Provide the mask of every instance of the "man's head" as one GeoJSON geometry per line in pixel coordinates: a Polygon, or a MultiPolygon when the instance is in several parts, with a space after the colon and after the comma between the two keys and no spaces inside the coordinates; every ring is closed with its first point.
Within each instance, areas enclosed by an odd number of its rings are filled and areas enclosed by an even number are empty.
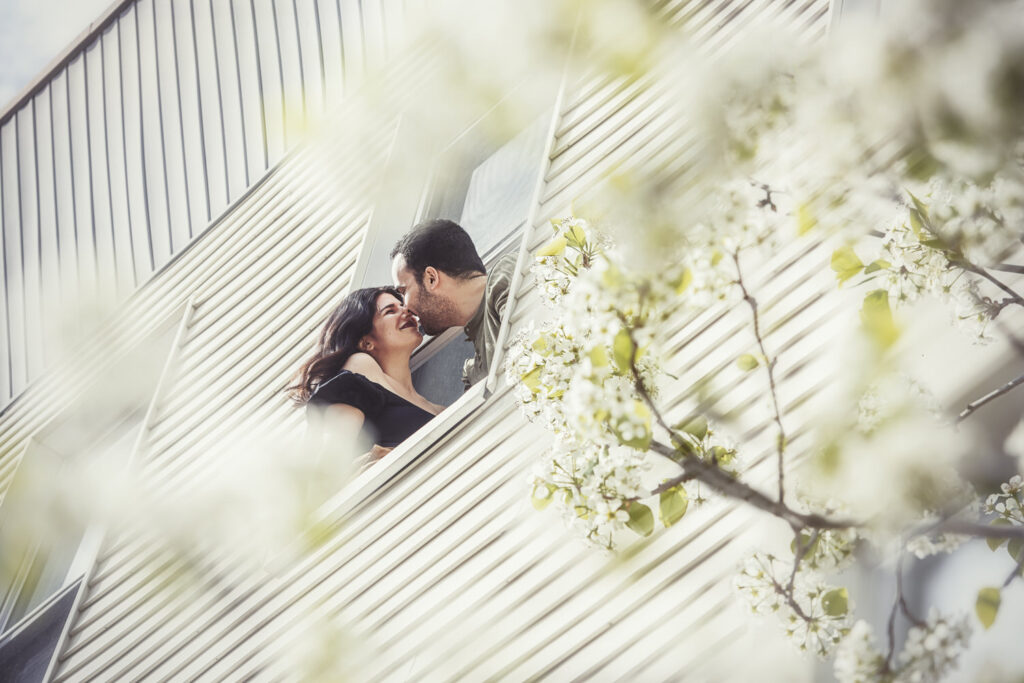
{"type": "Polygon", "coordinates": [[[438,219],[418,224],[397,243],[391,252],[392,264],[392,276],[397,289],[404,294],[406,308],[417,315],[426,334],[435,335],[450,327],[466,325],[467,320],[465,303],[459,299],[464,283],[485,274],[486,269],[471,239],[464,229],[450,220],[438,219]]]}

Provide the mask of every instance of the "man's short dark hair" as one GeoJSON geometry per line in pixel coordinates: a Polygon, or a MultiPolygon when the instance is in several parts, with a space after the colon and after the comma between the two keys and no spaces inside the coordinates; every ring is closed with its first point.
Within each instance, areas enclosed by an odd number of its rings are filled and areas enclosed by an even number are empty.
{"type": "Polygon", "coordinates": [[[431,266],[451,277],[463,278],[478,273],[486,273],[486,269],[468,233],[455,222],[445,219],[434,219],[416,225],[396,243],[390,255],[393,260],[399,253],[404,257],[406,265],[412,272],[418,283],[422,284],[423,271],[426,267],[431,266]]]}

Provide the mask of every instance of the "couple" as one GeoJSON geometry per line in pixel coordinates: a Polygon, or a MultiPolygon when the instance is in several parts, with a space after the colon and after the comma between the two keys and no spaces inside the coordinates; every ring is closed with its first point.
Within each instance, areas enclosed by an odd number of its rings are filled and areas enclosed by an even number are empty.
{"type": "Polygon", "coordinates": [[[450,220],[434,220],[417,225],[396,244],[391,253],[394,287],[379,287],[356,290],[346,296],[328,318],[320,334],[317,352],[300,367],[290,391],[295,402],[310,406],[309,419],[322,422],[327,438],[349,434],[352,427],[364,429],[374,440],[374,447],[364,458],[364,465],[379,459],[445,408],[426,400],[413,386],[409,360],[425,334],[436,335],[450,327],[463,327],[474,347],[475,358],[467,362],[462,377],[467,386],[487,376],[515,265],[515,254],[505,255],[488,273],[468,233],[450,220]]]}

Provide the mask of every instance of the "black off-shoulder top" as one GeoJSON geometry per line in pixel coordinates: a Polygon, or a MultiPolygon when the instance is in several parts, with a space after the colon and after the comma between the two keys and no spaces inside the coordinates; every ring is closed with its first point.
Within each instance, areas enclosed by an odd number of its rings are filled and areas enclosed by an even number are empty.
{"type": "Polygon", "coordinates": [[[386,447],[395,447],[429,421],[434,415],[360,374],[344,370],[337,375],[325,381],[317,387],[307,405],[319,417],[326,406],[340,403],[350,405],[362,411],[365,417],[364,428],[379,446],[386,447]]]}

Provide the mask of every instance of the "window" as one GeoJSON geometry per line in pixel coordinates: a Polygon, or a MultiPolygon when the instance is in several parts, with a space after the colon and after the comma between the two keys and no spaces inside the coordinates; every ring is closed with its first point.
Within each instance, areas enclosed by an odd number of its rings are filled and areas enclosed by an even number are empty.
{"type": "Polygon", "coordinates": [[[66,621],[73,607],[79,585],[77,581],[55,596],[40,608],[33,619],[27,620],[18,628],[12,629],[0,638],[0,671],[7,680],[23,682],[36,681],[44,681],[51,659],[60,639],[66,621]]]}
{"type": "Polygon", "coordinates": [[[69,426],[38,435],[31,439],[0,511],[0,562],[4,566],[0,572],[0,634],[8,631],[82,576],[87,569],[98,542],[98,533],[85,527],[85,523],[74,514],[74,507],[61,500],[39,500],[35,492],[54,483],[68,484],[68,472],[76,458],[87,457],[101,459],[110,467],[126,463],[139,430],[142,414],[136,412],[116,422],[93,439],[82,441],[78,429],[69,426]],[[33,524],[34,520],[43,520],[42,524],[33,524]]]}
{"type": "MultiPolygon", "coordinates": [[[[446,218],[459,222],[471,236],[484,262],[488,267],[506,252],[517,248],[528,216],[535,186],[545,151],[551,116],[550,111],[536,118],[511,139],[495,140],[496,122],[508,113],[496,108],[443,149],[434,161],[420,198],[405,198],[405,207],[398,198],[390,198],[381,213],[375,215],[362,260],[362,274],[357,272],[353,288],[391,283],[389,254],[395,242],[415,223],[435,218],[446,218]]],[[[463,394],[462,369],[465,360],[472,357],[473,349],[461,329],[455,328],[424,342],[412,359],[413,379],[417,390],[430,400],[443,405],[450,405],[463,394]]]]}
{"type": "MultiPolygon", "coordinates": [[[[490,267],[500,256],[517,247],[528,216],[541,160],[545,150],[550,114],[541,117],[511,140],[495,149],[477,135],[467,135],[443,155],[425,193],[424,209],[414,222],[435,218],[447,218],[458,222],[471,236],[486,266],[490,267]]],[[[461,378],[463,363],[473,355],[473,347],[460,329],[454,329],[425,344],[413,358],[413,378],[418,390],[433,401],[448,405],[460,396],[464,389],[461,378]]]]}
{"type": "Polygon", "coordinates": [[[160,380],[187,327],[193,307],[190,301],[183,312],[178,310],[159,323],[151,334],[117,359],[117,373],[104,372],[53,419],[28,439],[17,469],[0,506],[0,679],[9,674],[13,680],[43,680],[67,627],[67,620],[80,593],[83,577],[89,572],[102,541],[103,529],[92,520],[82,519],[90,507],[73,499],[80,489],[82,497],[98,495],[88,484],[93,470],[103,475],[126,468],[145,423],[145,415],[159,395],[160,380]],[[96,471],[85,465],[99,465],[96,471]],[[116,381],[118,391],[110,391],[116,381]],[[173,324],[178,323],[176,339],[173,324]]]}

